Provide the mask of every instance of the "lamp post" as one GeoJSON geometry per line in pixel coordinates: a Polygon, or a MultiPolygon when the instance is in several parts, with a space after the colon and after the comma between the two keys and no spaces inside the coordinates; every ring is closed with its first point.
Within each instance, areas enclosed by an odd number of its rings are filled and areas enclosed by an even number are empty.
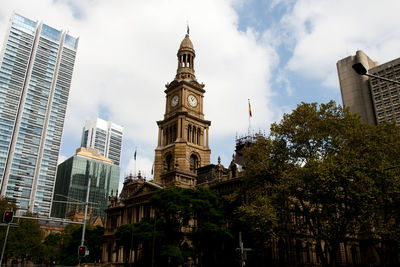
{"type": "Polygon", "coordinates": [[[368,71],[365,66],[364,61],[365,59],[361,57],[357,51],[356,57],[355,60],[355,64],[352,65],[352,67],[355,71],[356,73],[360,75],[364,75],[370,77],[382,80],[389,82],[395,83],[400,85],[400,82],[395,80],[390,79],[372,74],[368,73],[368,71]]]}

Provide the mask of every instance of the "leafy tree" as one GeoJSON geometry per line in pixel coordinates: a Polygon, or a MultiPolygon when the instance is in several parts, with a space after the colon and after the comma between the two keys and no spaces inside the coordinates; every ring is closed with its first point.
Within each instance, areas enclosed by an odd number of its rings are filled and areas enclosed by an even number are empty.
{"type": "Polygon", "coordinates": [[[381,265],[385,266],[388,264],[399,264],[398,256],[400,252],[400,190],[399,141],[399,128],[391,124],[384,124],[377,126],[370,138],[376,141],[371,148],[376,152],[374,153],[365,155],[372,164],[369,166],[371,181],[372,179],[371,194],[368,199],[368,211],[367,215],[363,220],[365,223],[360,231],[363,235],[367,236],[369,241],[372,241],[375,248],[379,255],[381,265]]]}
{"type": "Polygon", "coordinates": [[[155,251],[159,251],[159,244],[161,232],[155,230],[155,222],[154,218],[143,218],[141,221],[133,224],[129,224],[121,225],[117,230],[115,234],[116,242],[116,246],[124,248],[126,257],[125,261],[127,262],[129,253],[127,253],[131,250],[138,251],[140,247],[149,253],[144,253],[144,258],[139,264],[146,266],[151,265],[152,257],[151,253],[149,252],[153,250],[153,240],[155,240],[154,247],[155,251]]]}
{"type": "Polygon", "coordinates": [[[64,229],[61,236],[60,259],[60,264],[63,265],[74,265],[78,264],[78,248],[80,244],[81,237],[82,231],[82,227],[78,225],[72,224],[68,224],[64,229]]]}
{"type": "MultiPolygon", "coordinates": [[[[78,264],[78,248],[81,244],[82,230],[82,226],[70,224],[64,230],[62,234],[61,257],[60,262],[64,265],[74,265],[78,264]]],[[[81,259],[81,262],[99,262],[101,259],[103,238],[104,232],[104,228],[99,226],[91,226],[86,226],[85,239],[85,245],[89,251],[89,255],[81,259]]]]}
{"type": "Polygon", "coordinates": [[[149,266],[153,258],[159,266],[178,266],[184,263],[197,258],[200,266],[225,266],[219,256],[223,254],[223,243],[228,240],[231,241],[231,234],[224,228],[225,224],[223,217],[221,204],[215,192],[211,190],[203,188],[191,189],[173,188],[157,191],[152,197],[149,204],[156,209],[156,218],[144,218],[140,222],[133,224],[129,224],[119,227],[116,233],[117,245],[122,246],[126,249],[138,249],[139,245],[145,251],[142,265],[149,266]]]}
{"type": "Polygon", "coordinates": [[[58,262],[59,260],[60,254],[61,234],[59,233],[54,233],[56,234],[50,233],[44,240],[41,253],[41,258],[44,263],[48,265],[51,265],[58,262]]]}
{"type": "Polygon", "coordinates": [[[192,259],[197,258],[199,261],[199,266],[219,266],[223,265],[218,256],[222,254],[224,241],[231,240],[232,236],[224,226],[222,207],[216,192],[206,188],[200,187],[196,189],[189,189],[175,188],[158,191],[152,198],[150,202],[156,209],[158,219],[161,221],[160,226],[165,238],[164,245],[161,249],[165,255],[179,263],[183,257],[185,262],[191,257],[192,259]],[[176,252],[179,247],[180,253],[176,252]],[[172,253],[169,256],[168,251],[172,253]]]}
{"type": "Polygon", "coordinates": [[[44,235],[37,221],[28,219],[19,219],[18,227],[14,227],[10,228],[9,234],[7,242],[7,256],[13,259],[22,261],[22,263],[26,260],[35,262],[39,262],[41,257],[40,253],[39,253],[42,249],[42,240],[44,235]]]}
{"type": "MultiPolygon", "coordinates": [[[[395,164],[400,152],[400,130],[393,124],[384,124],[376,126],[362,124],[360,118],[332,102],[318,106],[315,102],[311,104],[302,103],[290,114],[285,114],[281,122],[271,126],[271,135],[265,138],[259,136],[257,142],[249,147],[246,152],[247,163],[246,168],[247,183],[245,187],[249,190],[245,204],[238,210],[243,219],[250,221],[250,227],[255,233],[261,230],[268,235],[284,238],[294,234],[308,236],[316,241],[316,252],[324,266],[328,265],[328,253],[330,257],[330,264],[334,265],[340,242],[346,243],[350,237],[358,237],[374,228],[373,234],[378,234],[377,242],[381,248],[384,236],[379,229],[384,229],[383,225],[396,215],[394,202],[398,204],[398,188],[399,172],[390,175],[384,169],[395,164]],[[389,213],[389,217],[381,216],[382,211],[389,213]],[[386,208],[389,199],[392,206],[386,208]],[[263,227],[256,226],[263,222],[263,227]],[[320,244],[326,244],[323,249],[320,244]],[[266,204],[271,208],[264,208],[266,204]]],[[[399,228],[394,224],[387,239],[394,240],[399,228]]]]}

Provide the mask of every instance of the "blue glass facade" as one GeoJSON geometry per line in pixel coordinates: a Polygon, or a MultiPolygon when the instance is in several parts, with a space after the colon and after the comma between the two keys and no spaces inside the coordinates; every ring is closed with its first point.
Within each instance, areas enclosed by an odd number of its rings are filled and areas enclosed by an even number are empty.
{"type": "MultiPolygon", "coordinates": [[[[89,200],[93,216],[100,216],[104,223],[105,213],[108,203],[108,198],[112,191],[116,192],[118,189],[119,175],[120,171],[118,166],[111,163],[78,155],[75,155],[62,163],[58,166],[56,183],[54,193],[54,201],[51,213],[52,217],[67,218],[68,212],[76,210],[77,204],[73,203],[60,203],[67,200],[72,202],[76,201],[85,202],[86,198],[88,179],[91,179],[89,194],[89,200]]],[[[84,205],[78,205],[78,210],[84,210],[84,205]]]]}
{"type": "Polygon", "coordinates": [[[47,216],[50,211],[56,173],[57,163],[65,115],[75,58],[77,43],[77,39],[70,36],[68,45],[64,42],[67,38],[65,33],[44,24],[34,22],[15,13],[11,20],[8,34],[1,56],[0,79],[0,160],[1,194],[16,202],[22,211],[32,211],[47,216]]]}

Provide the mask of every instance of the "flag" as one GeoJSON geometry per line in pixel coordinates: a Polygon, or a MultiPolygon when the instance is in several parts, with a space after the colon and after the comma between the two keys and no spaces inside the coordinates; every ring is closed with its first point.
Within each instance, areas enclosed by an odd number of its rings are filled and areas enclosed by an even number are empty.
{"type": "Polygon", "coordinates": [[[134,160],[136,160],[137,150],[138,149],[135,149],[134,156],[134,160]]]}
{"type": "Polygon", "coordinates": [[[248,98],[249,108],[249,116],[252,117],[252,113],[251,108],[250,101],[248,98]]]}

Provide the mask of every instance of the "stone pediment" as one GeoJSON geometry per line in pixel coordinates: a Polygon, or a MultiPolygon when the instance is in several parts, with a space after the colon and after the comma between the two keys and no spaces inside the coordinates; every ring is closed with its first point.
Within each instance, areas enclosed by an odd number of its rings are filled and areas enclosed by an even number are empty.
{"type": "Polygon", "coordinates": [[[158,185],[152,183],[146,182],[139,187],[135,193],[135,195],[138,195],[152,192],[156,191],[160,189],[162,189],[162,187],[158,185]]]}
{"type": "Polygon", "coordinates": [[[130,184],[125,184],[123,189],[122,190],[124,193],[124,197],[122,197],[126,200],[134,197],[151,193],[163,188],[162,186],[155,183],[145,181],[141,180],[141,181],[134,182],[130,184]]]}

